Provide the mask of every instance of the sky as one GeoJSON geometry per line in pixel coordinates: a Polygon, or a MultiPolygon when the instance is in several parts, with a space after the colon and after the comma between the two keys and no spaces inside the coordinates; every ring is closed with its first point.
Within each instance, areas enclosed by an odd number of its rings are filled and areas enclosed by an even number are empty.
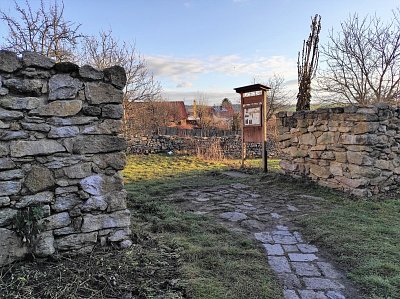
{"type": "MultiPolygon", "coordinates": [[[[297,56],[302,47],[303,40],[309,38],[311,19],[316,13],[321,15],[320,45],[327,44],[329,31],[338,32],[342,22],[355,13],[362,17],[375,14],[385,20],[391,20],[392,10],[400,6],[400,0],[212,0],[64,0],[65,9],[64,19],[81,24],[81,31],[88,35],[95,35],[101,30],[111,30],[117,39],[130,43],[134,43],[163,89],[163,96],[168,100],[184,100],[186,104],[191,104],[195,98],[201,98],[209,104],[219,104],[225,96],[237,103],[239,97],[232,89],[257,82],[264,83],[276,73],[284,77],[286,86],[294,95],[297,87],[297,56]]],[[[0,10],[14,14],[14,0],[0,0],[0,10]]],[[[0,45],[7,32],[4,24],[0,24],[0,45]]],[[[32,7],[36,7],[40,0],[28,0],[32,7]]],[[[16,0],[22,5],[26,1],[16,0]]]]}

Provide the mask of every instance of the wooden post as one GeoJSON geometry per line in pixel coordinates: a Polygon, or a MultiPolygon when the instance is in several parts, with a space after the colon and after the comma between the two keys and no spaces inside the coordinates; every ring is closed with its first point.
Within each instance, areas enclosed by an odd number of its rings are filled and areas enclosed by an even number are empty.
{"type": "Polygon", "coordinates": [[[262,156],[263,168],[264,172],[268,172],[268,167],[267,162],[268,158],[267,153],[267,95],[265,90],[263,90],[262,93],[263,97],[263,101],[262,122],[263,138],[262,147],[262,156]]]}
{"type": "Polygon", "coordinates": [[[241,151],[241,167],[243,168],[245,167],[245,163],[244,163],[246,155],[246,145],[244,141],[244,120],[243,103],[243,93],[239,93],[241,94],[241,146],[242,144],[241,151]]]}

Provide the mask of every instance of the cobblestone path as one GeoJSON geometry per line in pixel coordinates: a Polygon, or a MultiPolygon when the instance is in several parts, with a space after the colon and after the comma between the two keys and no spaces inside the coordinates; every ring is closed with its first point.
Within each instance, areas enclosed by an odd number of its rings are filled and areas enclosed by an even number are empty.
{"type": "Polygon", "coordinates": [[[306,195],[297,195],[305,198],[304,204],[293,205],[288,198],[262,196],[254,191],[250,186],[240,183],[236,183],[231,185],[181,191],[170,196],[165,200],[173,201],[185,209],[200,215],[206,214],[213,217],[233,231],[247,234],[251,238],[258,240],[265,249],[266,255],[266,260],[281,282],[285,299],[360,299],[358,292],[345,277],[325,256],[316,246],[308,243],[298,231],[290,219],[295,216],[314,207],[307,203],[307,199],[318,199],[318,198],[306,195]]]}

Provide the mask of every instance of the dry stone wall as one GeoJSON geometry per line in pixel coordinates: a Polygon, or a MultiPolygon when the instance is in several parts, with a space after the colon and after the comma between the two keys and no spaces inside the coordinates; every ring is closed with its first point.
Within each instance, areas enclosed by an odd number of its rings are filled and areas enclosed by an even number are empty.
{"type": "MultiPolygon", "coordinates": [[[[181,154],[196,155],[200,151],[204,152],[216,145],[220,149],[222,157],[238,159],[241,157],[241,136],[236,135],[221,137],[200,137],[188,136],[184,137],[169,135],[146,135],[144,136],[136,136],[129,141],[128,149],[128,153],[133,154],[149,154],[164,153],[170,151],[181,154]]],[[[261,158],[262,154],[262,147],[260,143],[247,143],[246,148],[247,158],[261,158]]],[[[276,156],[275,143],[272,139],[267,142],[267,151],[270,156],[276,156]]]]}
{"type": "Polygon", "coordinates": [[[46,256],[58,252],[78,252],[90,251],[96,243],[106,244],[114,241],[123,247],[131,244],[129,239],[130,213],[126,206],[126,193],[119,170],[124,169],[126,142],[118,136],[122,122],[122,89],[127,81],[124,69],[117,66],[100,71],[86,65],[81,67],[71,63],[57,63],[36,53],[26,52],[20,57],[14,53],[0,50],[0,266],[22,257],[31,250],[37,256],[46,256]],[[21,217],[32,216],[32,211],[42,215],[37,223],[41,232],[36,236],[26,228],[27,224],[21,217]],[[26,240],[32,240],[32,244],[27,244],[26,240]]]}
{"type": "Polygon", "coordinates": [[[390,107],[384,104],[379,104],[374,106],[362,107],[351,106],[342,108],[320,109],[315,111],[281,112],[277,114],[277,123],[279,134],[279,146],[284,155],[280,165],[287,174],[294,176],[303,176],[308,177],[322,185],[341,190],[348,191],[357,196],[369,196],[399,188],[400,178],[400,108],[390,107]]]}

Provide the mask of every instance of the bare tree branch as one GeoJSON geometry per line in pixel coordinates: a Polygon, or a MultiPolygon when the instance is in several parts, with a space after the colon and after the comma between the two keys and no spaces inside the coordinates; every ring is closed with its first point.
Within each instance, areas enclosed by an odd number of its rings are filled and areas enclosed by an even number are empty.
{"type": "Polygon", "coordinates": [[[327,92],[332,101],[364,105],[381,102],[392,103],[398,102],[400,97],[400,10],[393,11],[393,19],[388,23],[383,23],[381,19],[376,16],[360,18],[356,13],[341,24],[341,31],[335,35],[332,29],[329,35],[329,42],[323,47],[321,53],[328,68],[320,72],[318,82],[319,90],[327,92]]]}
{"type": "Polygon", "coordinates": [[[21,6],[15,1],[15,9],[19,17],[15,18],[3,11],[0,11],[0,19],[8,26],[8,35],[5,40],[4,48],[20,53],[24,51],[33,51],[54,59],[57,61],[74,60],[73,52],[78,44],[80,39],[83,35],[79,33],[80,24],[76,24],[65,20],[63,16],[64,12],[64,4],[61,0],[61,4],[56,0],[47,7],[42,0],[38,11],[33,11],[28,1],[29,0],[25,0],[25,8],[21,6]]]}
{"type": "MultiPolygon", "coordinates": [[[[145,102],[149,103],[161,100],[161,85],[154,79],[153,75],[149,70],[144,59],[138,52],[134,44],[129,44],[125,42],[121,42],[113,37],[111,29],[107,31],[101,31],[97,37],[92,36],[85,38],[81,60],[85,63],[90,64],[100,69],[103,69],[115,65],[119,65],[125,68],[127,76],[127,83],[125,88],[123,106],[124,104],[124,131],[127,135],[131,130],[129,124],[137,123],[130,120],[133,118],[145,120],[153,119],[156,125],[160,116],[156,109],[155,105],[141,105],[141,112],[136,109],[140,106],[132,104],[135,102],[145,102]]],[[[150,129],[154,129],[152,125],[150,129]]]]}

